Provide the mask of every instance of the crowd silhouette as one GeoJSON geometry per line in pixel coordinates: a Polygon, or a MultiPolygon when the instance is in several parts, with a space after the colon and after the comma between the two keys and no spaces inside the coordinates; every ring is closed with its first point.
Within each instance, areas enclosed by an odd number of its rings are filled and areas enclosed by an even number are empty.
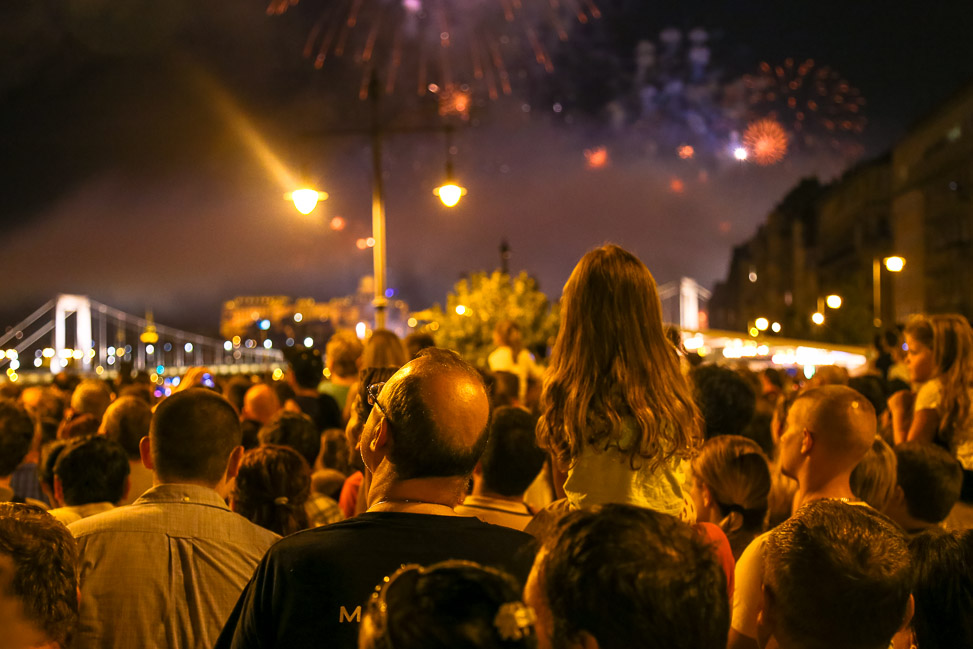
{"type": "Polygon", "coordinates": [[[644,262],[610,243],[585,253],[563,287],[558,335],[544,359],[524,347],[522,326],[500,313],[488,365],[477,368],[424,333],[402,339],[382,329],[362,343],[353,332],[338,331],[323,350],[297,349],[283,381],[261,376],[216,378],[205,368],[190,370],[170,397],[157,398],[145,377],[120,376],[112,382],[61,374],[49,386],[0,385],[0,647],[193,649],[198,648],[336,647],[370,649],[660,648],[909,649],[973,646],[973,329],[960,314],[919,314],[878,336],[872,359],[853,377],[841,367],[823,366],[809,379],[784,368],[713,364],[681,347],[679,332],[664,327],[656,284],[644,262]]]}

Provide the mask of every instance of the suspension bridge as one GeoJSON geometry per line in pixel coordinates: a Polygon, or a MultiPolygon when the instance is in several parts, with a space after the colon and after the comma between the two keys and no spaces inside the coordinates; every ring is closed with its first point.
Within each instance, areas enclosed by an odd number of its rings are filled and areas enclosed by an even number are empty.
{"type": "Polygon", "coordinates": [[[44,304],[21,322],[7,329],[0,339],[0,368],[11,381],[43,382],[44,377],[64,371],[112,377],[123,371],[149,372],[157,380],[181,375],[190,367],[205,366],[217,374],[255,373],[280,370],[285,364],[282,350],[273,348],[269,339],[260,344],[253,340],[221,340],[156,324],[151,318],[132,315],[84,296],[61,294],[44,304]]]}

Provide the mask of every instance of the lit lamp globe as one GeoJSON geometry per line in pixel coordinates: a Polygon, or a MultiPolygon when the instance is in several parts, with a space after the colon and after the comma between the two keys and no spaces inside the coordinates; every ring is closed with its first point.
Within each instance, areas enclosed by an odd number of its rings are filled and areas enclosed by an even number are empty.
{"type": "Polygon", "coordinates": [[[901,257],[897,256],[887,257],[884,261],[887,270],[891,272],[899,272],[903,270],[905,265],[905,259],[901,257]]]}
{"type": "Polygon", "coordinates": [[[288,197],[292,201],[299,212],[306,215],[311,213],[315,208],[318,202],[328,199],[328,193],[306,188],[293,191],[288,197]]]}
{"type": "Polygon", "coordinates": [[[811,317],[812,322],[816,325],[821,325],[824,323],[825,319],[824,315],[819,312],[815,312],[811,317]]]}
{"type": "Polygon", "coordinates": [[[837,309],[841,307],[842,303],[842,298],[837,295],[829,295],[826,299],[826,303],[829,308],[833,309],[837,309]]]}
{"type": "Polygon", "coordinates": [[[761,331],[766,331],[769,327],[770,324],[767,318],[761,317],[756,319],[755,324],[756,328],[761,331]]]}
{"type": "Polygon", "coordinates": [[[433,190],[434,195],[438,196],[443,204],[448,207],[453,207],[458,204],[462,196],[467,195],[467,190],[459,185],[450,182],[439,187],[433,190]]]}

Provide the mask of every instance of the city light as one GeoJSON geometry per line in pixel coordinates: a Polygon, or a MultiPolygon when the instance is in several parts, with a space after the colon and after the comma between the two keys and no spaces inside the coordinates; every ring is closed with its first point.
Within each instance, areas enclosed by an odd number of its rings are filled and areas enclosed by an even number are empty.
{"type": "Polygon", "coordinates": [[[407,323],[410,328],[414,328],[417,326],[418,322],[416,318],[412,317],[413,318],[409,318],[407,323]]]}
{"type": "Polygon", "coordinates": [[[304,346],[308,348],[312,347],[314,343],[313,338],[309,337],[306,337],[303,342],[304,346]]]}
{"type": "Polygon", "coordinates": [[[186,353],[189,353],[193,351],[194,347],[192,343],[188,342],[184,345],[184,349],[186,353]]]}
{"type": "Polygon", "coordinates": [[[300,323],[303,319],[303,314],[298,312],[294,314],[293,318],[296,323],[300,323]]]}
{"type": "Polygon", "coordinates": [[[264,349],[271,349],[273,344],[271,340],[268,339],[263,342],[264,349]]]}
{"type": "Polygon", "coordinates": [[[292,201],[299,212],[306,215],[311,213],[315,208],[318,202],[328,199],[328,194],[324,192],[320,192],[312,189],[305,188],[294,191],[287,197],[292,201]]]}
{"type": "Polygon", "coordinates": [[[826,299],[826,303],[829,308],[836,309],[840,308],[842,304],[842,298],[837,295],[829,295],[826,299]]]}
{"type": "Polygon", "coordinates": [[[462,315],[461,316],[466,314],[467,310],[466,306],[462,305],[458,305],[455,307],[455,311],[458,315],[462,315]]]}
{"type": "Polygon", "coordinates": [[[154,353],[155,349],[154,345],[150,344],[147,344],[145,348],[145,352],[150,355],[154,353]]]}
{"type": "Polygon", "coordinates": [[[355,328],[357,337],[362,340],[366,337],[367,331],[367,326],[365,322],[358,322],[355,328]]]}
{"type": "Polygon", "coordinates": [[[269,330],[271,325],[271,323],[269,319],[264,319],[259,322],[259,329],[265,331],[269,330]]]}
{"type": "Polygon", "coordinates": [[[821,325],[824,323],[825,319],[824,315],[820,312],[815,312],[811,317],[812,322],[816,325],[821,325]]]}
{"type": "Polygon", "coordinates": [[[780,333],[782,328],[780,323],[779,322],[776,322],[772,323],[771,328],[774,333],[780,333]]]}
{"type": "Polygon", "coordinates": [[[885,259],[884,261],[886,269],[891,272],[899,272],[903,270],[906,262],[904,258],[897,256],[893,256],[885,259]]]}
{"type": "Polygon", "coordinates": [[[232,342],[230,341],[225,341],[223,346],[225,351],[231,351],[233,346],[232,342]]]}
{"type": "Polygon", "coordinates": [[[466,189],[454,183],[450,182],[434,189],[433,191],[434,195],[438,196],[443,204],[448,207],[453,207],[458,204],[461,198],[467,194],[466,189]]]}
{"type": "Polygon", "coordinates": [[[739,161],[746,161],[748,158],[748,153],[746,147],[739,146],[734,149],[733,154],[735,159],[739,161]]]}
{"type": "Polygon", "coordinates": [[[750,327],[749,332],[750,336],[755,337],[759,336],[759,330],[755,327],[750,327]]]}
{"type": "Polygon", "coordinates": [[[760,331],[765,331],[769,328],[770,324],[767,318],[761,317],[755,320],[755,327],[760,331]]]}

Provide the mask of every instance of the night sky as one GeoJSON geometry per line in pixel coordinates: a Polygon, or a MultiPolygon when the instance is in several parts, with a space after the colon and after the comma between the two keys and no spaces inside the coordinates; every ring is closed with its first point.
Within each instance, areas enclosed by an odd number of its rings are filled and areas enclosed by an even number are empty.
{"type": "MultiPolygon", "coordinates": [[[[814,173],[831,180],[853,162],[882,154],[917,120],[973,78],[973,5],[967,0],[934,2],[655,2],[648,0],[600,0],[601,18],[586,26],[573,25],[567,45],[550,44],[554,73],[542,73],[528,52],[506,59],[515,79],[513,96],[475,102],[472,121],[454,133],[456,174],[470,192],[458,208],[448,210],[430,193],[445,169],[444,142],[433,105],[406,88],[384,99],[384,118],[394,127],[431,127],[385,138],[389,283],[415,310],[439,301],[463,273],[497,268],[499,242],[506,237],[512,249],[511,270],[528,270],[554,299],[582,252],[605,241],[615,241],[640,255],[661,283],[686,275],[710,286],[724,275],[732,246],[746,239],[798,178],[814,173]],[[790,57],[833,67],[867,99],[865,131],[849,141],[860,149],[857,159],[825,147],[794,148],[780,164],[763,167],[728,159],[724,150],[686,160],[648,146],[644,128],[619,116],[618,106],[630,105],[635,44],[668,28],[707,30],[711,73],[723,84],[790,57]],[[585,155],[604,146],[609,164],[591,169],[585,155]]],[[[348,56],[331,60],[319,71],[301,54],[310,30],[329,1],[303,0],[280,16],[268,16],[264,0],[9,0],[0,5],[0,185],[2,325],[13,324],[58,292],[81,293],[136,314],[153,308],[157,322],[215,334],[221,301],[238,295],[275,294],[325,299],[353,292],[360,277],[371,272],[371,250],[358,250],[355,241],[370,234],[370,148],[365,134],[368,104],[357,99],[362,69],[348,56]],[[307,178],[332,196],[310,216],[300,216],[284,198],[288,177],[307,178]],[[329,227],[335,215],[347,222],[342,232],[329,227]]],[[[500,2],[471,0],[478,11],[500,2]]]]}

